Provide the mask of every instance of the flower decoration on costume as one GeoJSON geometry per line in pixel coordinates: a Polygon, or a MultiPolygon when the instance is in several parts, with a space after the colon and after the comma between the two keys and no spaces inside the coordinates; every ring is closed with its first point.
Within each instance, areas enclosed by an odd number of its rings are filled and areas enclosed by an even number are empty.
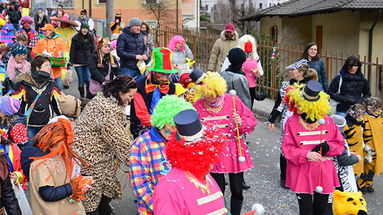
{"type": "Polygon", "coordinates": [[[226,138],[219,129],[211,124],[203,123],[204,127],[202,138],[192,142],[186,142],[185,139],[178,139],[176,132],[173,132],[167,143],[165,151],[168,159],[172,166],[172,167],[176,167],[191,173],[200,180],[204,178],[209,172],[212,164],[218,161],[219,155],[223,149],[226,138]]]}

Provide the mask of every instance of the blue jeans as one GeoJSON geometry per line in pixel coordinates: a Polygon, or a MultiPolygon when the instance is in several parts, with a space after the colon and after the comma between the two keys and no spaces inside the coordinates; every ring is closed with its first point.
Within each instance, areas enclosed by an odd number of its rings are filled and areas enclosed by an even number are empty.
{"type": "Polygon", "coordinates": [[[44,127],[32,127],[28,126],[27,130],[27,134],[28,138],[27,146],[32,146],[34,142],[34,140],[32,138],[44,127]]]}
{"type": "Polygon", "coordinates": [[[336,112],[336,115],[339,115],[345,117],[347,114],[348,113],[342,112],[336,112]]]}
{"type": "Polygon", "coordinates": [[[85,82],[88,85],[90,81],[90,75],[89,66],[78,66],[80,67],[75,67],[76,72],[78,77],[78,88],[83,88],[85,82]]]}
{"type": "Polygon", "coordinates": [[[56,83],[60,91],[63,89],[62,81],[62,77],[61,76],[59,77],[54,79],[54,80],[56,83]]]}
{"type": "Polygon", "coordinates": [[[138,78],[142,76],[139,70],[132,69],[128,68],[121,68],[121,74],[126,75],[128,75],[134,78],[136,77],[138,78]]]}

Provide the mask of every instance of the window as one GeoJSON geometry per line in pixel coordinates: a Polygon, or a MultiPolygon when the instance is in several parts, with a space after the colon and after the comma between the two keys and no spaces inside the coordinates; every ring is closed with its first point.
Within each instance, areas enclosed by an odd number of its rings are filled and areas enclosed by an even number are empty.
{"type": "Polygon", "coordinates": [[[101,4],[106,4],[107,2],[107,0],[98,0],[98,3],[101,4]]]}
{"type": "Polygon", "coordinates": [[[262,9],[262,3],[259,3],[259,9],[262,9]]]}
{"type": "Polygon", "coordinates": [[[278,38],[278,27],[276,26],[272,26],[270,29],[270,35],[271,39],[275,42],[277,42],[278,38]]]}
{"type": "Polygon", "coordinates": [[[157,0],[146,0],[147,5],[148,4],[157,3],[157,0]]]}

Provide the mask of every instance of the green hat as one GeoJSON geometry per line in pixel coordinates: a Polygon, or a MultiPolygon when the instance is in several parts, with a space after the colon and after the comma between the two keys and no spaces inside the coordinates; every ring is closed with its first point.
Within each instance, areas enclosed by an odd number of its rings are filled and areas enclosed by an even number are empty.
{"type": "Polygon", "coordinates": [[[153,62],[152,67],[147,70],[152,71],[164,73],[176,73],[179,71],[178,70],[173,68],[172,59],[172,52],[170,49],[166,48],[156,48],[153,52],[152,56],[153,62]]]}

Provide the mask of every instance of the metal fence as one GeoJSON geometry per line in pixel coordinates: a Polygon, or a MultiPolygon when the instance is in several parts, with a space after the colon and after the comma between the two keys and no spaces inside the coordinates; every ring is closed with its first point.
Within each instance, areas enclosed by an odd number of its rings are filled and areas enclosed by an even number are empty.
{"type": "MultiPolygon", "coordinates": [[[[258,48],[258,52],[264,71],[264,75],[262,78],[257,80],[258,84],[258,89],[262,88],[266,90],[268,97],[275,98],[283,80],[288,79],[285,67],[300,59],[303,52],[303,47],[282,44],[277,47],[275,58],[272,58],[273,46],[265,45],[263,41],[259,40],[258,48]]],[[[345,53],[333,51],[321,50],[321,59],[323,59],[325,63],[328,81],[331,83],[331,81],[340,70],[348,56],[352,56],[353,55],[359,57],[362,64],[362,72],[369,81],[372,95],[381,98],[383,82],[382,78],[383,74],[383,57],[375,57],[372,62],[369,62],[367,57],[356,54],[345,53]]],[[[197,66],[206,71],[212,48],[219,35],[208,34],[204,33],[190,32],[183,31],[178,33],[180,35],[184,37],[188,45],[191,49],[197,62],[197,66]]],[[[178,34],[173,30],[169,29],[165,29],[163,30],[159,30],[157,36],[158,41],[157,46],[166,46],[172,36],[178,34]]]]}

